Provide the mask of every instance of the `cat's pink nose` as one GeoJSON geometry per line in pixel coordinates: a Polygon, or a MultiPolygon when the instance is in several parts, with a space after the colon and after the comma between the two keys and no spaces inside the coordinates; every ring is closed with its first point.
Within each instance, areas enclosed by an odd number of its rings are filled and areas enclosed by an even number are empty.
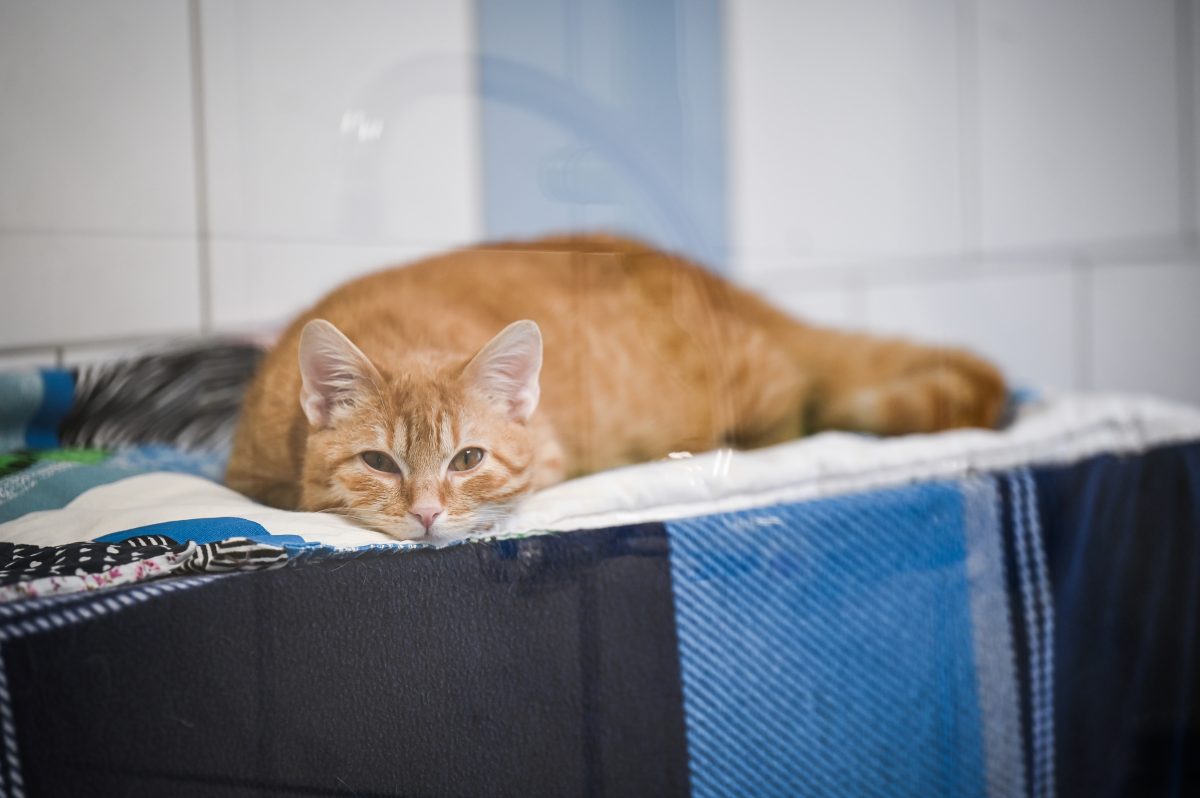
{"type": "Polygon", "coordinates": [[[410,513],[419,519],[427,531],[431,528],[436,519],[440,516],[443,510],[442,506],[432,505],[424,505],[410,508],[410,513]]]}

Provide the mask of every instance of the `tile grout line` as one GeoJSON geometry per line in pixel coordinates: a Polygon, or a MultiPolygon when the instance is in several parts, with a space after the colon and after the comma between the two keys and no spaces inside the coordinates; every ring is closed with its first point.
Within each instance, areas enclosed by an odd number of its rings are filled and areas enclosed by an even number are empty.
{"type": "Polygon", "coordinates": [[[1066,266],[1078,259],[1085,258],[1095,265],[1130,266],[1194,257],[1198,251],[1180,237],[1177,231],[1171,234],[1119,240],[1082,242],[1070,245],[1037,247],[1024,249],[952,253],[935,253],[924,255],[855,256],[810,258],[790,258],[778,253],[736,253],[743,267],[738,274],[739,278],[753,285],[765,278],[827,282],[833,277],[846,273],[861,273],[868,279],[879,279],[886,282],[938,280],[954,275],[974,276],[1030,270],[1053,264],[1066,266]],[[743,264],[756,262],[768,264],[755,269],[746,268],[743,264]]]}
{"type": "Polygon", "coordinates": [[[466,36],[471,60],[469,93],[472,98],[471,111],[472,118],[471,127],[473,154],[475,161],[475,170],[471,214],[471,227],[477,240],[487,239],[486,193],[485,104],[483,93],[483,74],[484,66],[482,42],[480,2],[471,2],[467,12],[468,18],[466,36]]]}
{"type": "Polygon", "coordinates": [[[193,160],[195,171],[196,245],[197,256],[200,322],[201,335],[211,334],[213,326],[211,251],[209,221],[209,202],[207,178],[207,134],[204,104],[205,96],[203,48],[199,0],[188,0],[188,24],[191,76],[191,93],[193,128],[193,160]]]}
{"type": "Polygon", "coordinates": [[[1197,215],[1200,208],[1198,204],[1197,167],[1196,68],[1195,36],[1197,32],[1193,0],[1177,0],[1175,8],[1176,46],[1177,105],[1179,113],[1178,122],[1178,145],[1180,180],[1179,193],[1180,228],[1190,250],[1194,255],[1198,245],[1197,215]]]}

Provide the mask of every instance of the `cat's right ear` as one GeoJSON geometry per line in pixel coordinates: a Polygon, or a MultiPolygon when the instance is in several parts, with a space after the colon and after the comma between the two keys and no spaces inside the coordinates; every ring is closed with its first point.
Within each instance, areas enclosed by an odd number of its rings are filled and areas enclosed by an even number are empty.
{"type": "Polygon", "coordinates": [[[303,411],[311,424],[319,428],[329,426],[333,412],[338,406],[352,403],[355,394],[373,383],[381,384],[379,373],[357,346],[353,343],[333,324],[323,319],[313,319],[306,324],[301,335],[299,347],[299,362],[302,381],[300,400],[303,411]]]}

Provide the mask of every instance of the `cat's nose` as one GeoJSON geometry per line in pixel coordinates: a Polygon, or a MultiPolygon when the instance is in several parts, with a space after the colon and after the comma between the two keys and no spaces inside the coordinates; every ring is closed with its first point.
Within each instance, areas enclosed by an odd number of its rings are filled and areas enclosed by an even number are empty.
{"type": "Polygon", "coordinates": [[[431,528],[436,519],[440,516],[443,510],[442,506],[432,505],[426,505],[422,506],[415,506],[410,509],[410,514],[418,518],[427,531],[431,528]]]}

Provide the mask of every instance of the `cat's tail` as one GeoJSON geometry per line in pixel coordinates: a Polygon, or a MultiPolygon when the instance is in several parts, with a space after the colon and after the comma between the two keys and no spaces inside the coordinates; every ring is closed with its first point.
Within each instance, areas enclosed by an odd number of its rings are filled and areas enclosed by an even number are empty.
{"type": "Polygon", "coordinates": [[[906,340],[823,328],[800,322],[749,292],[720,280],[697,268],[686,274],[706,296],[715,332],[705,344],[712,358],[726,365],[727,378],[718,384],[731,387],[726,397],[713,396],[717,419],[732,419],[733,438],[756,446],[827,429],[851,430],[886,435],[928,432],[960,427],[996,427],[1008,401],[1004,378],[996,366],[963,349],[918,344],[906,340]],[[750,379],[748,370],[767,379],[750,379]]]}

